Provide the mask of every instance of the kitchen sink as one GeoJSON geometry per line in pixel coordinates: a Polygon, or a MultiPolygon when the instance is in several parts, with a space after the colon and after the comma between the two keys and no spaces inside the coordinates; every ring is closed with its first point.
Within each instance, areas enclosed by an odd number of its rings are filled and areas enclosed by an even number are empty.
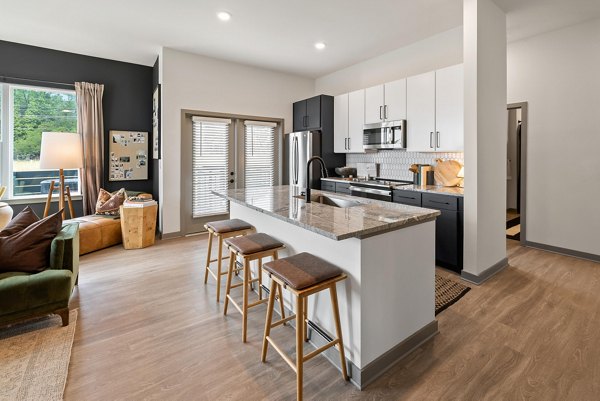
{"type": "MultiPolygon", "coordinates": [[[[330,206],[341,208],[348,208],[356,206],[362,205],[362,203],[357,201],[343,199],[321,195],[311,195],[311,202],[318,203],[330,206]]],[[[306,196],[298,195],[294,197],[300,199],[305,199],[306,196]]]]}

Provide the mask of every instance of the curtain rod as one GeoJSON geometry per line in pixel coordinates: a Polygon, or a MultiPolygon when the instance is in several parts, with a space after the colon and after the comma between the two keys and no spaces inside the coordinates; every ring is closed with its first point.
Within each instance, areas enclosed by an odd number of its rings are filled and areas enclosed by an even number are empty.
{"type": "Polygon", "coordinates": [[[64,86],[75,89],[74,83],[67,83],[48,81],[42,80],[30,79],[14,77],[4,76],[0,75],[0,81],[4,82],[13,83],[17,83],[21,82],[26,83],[33,83],[50,85],[59,86],[64,86]]]}

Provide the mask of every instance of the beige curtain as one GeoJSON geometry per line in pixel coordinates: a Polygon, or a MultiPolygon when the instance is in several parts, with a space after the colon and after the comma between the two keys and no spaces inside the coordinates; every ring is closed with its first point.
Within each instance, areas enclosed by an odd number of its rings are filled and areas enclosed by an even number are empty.
{"type": "Polygon", "coordinates": [[[99,191],[102,185],[103,180],[104,130],[103,119],[102,98],[104,89],[104,85],[84,82],[75,82],[77,104],[78,120],[78,132],[82,137],[83,159],[82,187],[83,201],[83,210],[85,215],[92,214],[95,212],[95,206],[99,191]]]}

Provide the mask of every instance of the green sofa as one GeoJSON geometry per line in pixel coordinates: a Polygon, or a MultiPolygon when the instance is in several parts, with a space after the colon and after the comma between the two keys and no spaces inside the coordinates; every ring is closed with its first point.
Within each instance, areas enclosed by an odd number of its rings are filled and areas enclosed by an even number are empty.
{"type": "Polygon", "coordinates": [[[33,274],[21,272],[0,272],[0,327],[33,317],[51,314],[57,314],[61,317],[63,326],[69,325],[69,313],[68,304],[72,291],[78,280],[79,260],[79,224],[65,222],[61,230],[52,242],[49,260],[49,268],[41,272],[33,274]]]}

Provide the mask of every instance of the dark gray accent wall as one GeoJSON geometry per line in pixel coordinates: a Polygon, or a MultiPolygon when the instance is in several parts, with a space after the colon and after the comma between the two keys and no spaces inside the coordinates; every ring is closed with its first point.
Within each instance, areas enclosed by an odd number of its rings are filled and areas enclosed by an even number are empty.
{"type": "MultiPolygon", "coordinates": [[[[3,41],[0,41],[0,76],[70,84],[80,81],[104,84],[103,106],[105,134],[104,177],[103,188],[112,191],[124,187],[130,190],[148,192],[157,197],[158,193],[153,190],[159,186],[154,184],[158,177],[155,163],[149,163],[148,179],[136,181],[108,182],[109,139],[108,130],[119,130],[145,131],[150,133],[149,150],[149,157],[152,158],[152,113],[153,67],[134,64],[70,53],[3,41]]],[[[65,88],[65,86],[39,82],[40,86],[65,88]]],[[[12,81],[32,85],[36,82],[12,81]]]]}

